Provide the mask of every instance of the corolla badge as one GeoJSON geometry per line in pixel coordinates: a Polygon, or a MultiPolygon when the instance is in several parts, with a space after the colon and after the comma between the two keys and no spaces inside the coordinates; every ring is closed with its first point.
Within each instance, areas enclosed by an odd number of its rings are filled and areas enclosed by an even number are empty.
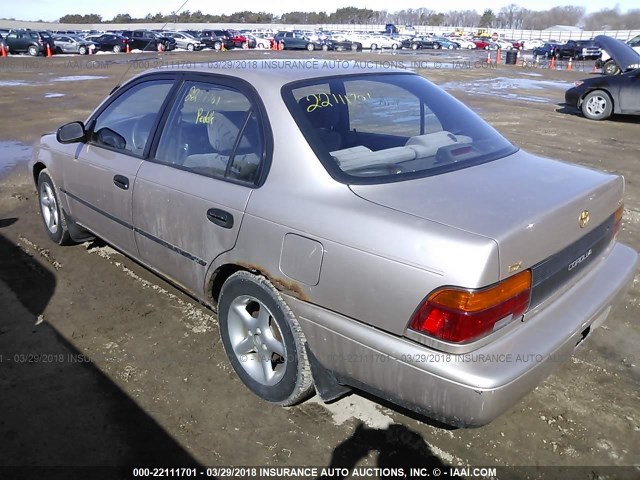
{"type": "Polygon", "coordinates": [[[578,220],[580,228],[585,228],[588,223],[590,219],[590,215],[588,210],[583,210],[580,214],[578,218],[578,220]]]}

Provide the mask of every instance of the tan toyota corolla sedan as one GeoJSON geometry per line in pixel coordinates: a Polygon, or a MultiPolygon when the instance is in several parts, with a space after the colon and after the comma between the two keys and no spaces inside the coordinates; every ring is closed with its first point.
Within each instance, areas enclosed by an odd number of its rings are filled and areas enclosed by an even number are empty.
{"type": "Polygon", "coordinates": [[[324,400],[336,398],[352,388],[365,390],[439,420],[458,426],[478,426],[490,422],[527,394],[603,322],[632,281],[638,258],[636,252],[615,240],[622,219],[624,183],[622,177],[537,156],[521,151],[466,107],[418,74],[397,70],[365,68],[357,63],[330,69],[320,61],[311,68],[292,68],[292,61],[243,61],[245,68],[223,69],[213,63],[197,69],[157,69],[142,74],[116,89],[84,122],[73,122],[39,139],[30,166],[38,190],[42,219],[51,239],[60,244],[78,242],[97,236],[218,311],[222,343],[239,378],[253,393],[274,404],[292,405],[316,390],[324,400]]]}

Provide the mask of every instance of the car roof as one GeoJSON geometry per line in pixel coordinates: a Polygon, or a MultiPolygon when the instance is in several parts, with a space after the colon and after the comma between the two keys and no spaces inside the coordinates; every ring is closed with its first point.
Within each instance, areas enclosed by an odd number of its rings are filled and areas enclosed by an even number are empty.
{"type": "Polygon", "coordinates": [[[324,59],[302,58],[298,59],[275,59],[230,61],[237,63],[237,68],[229,68],[229,60],[222,60],[181,66],[166,65],[144,72],[140,75],[170,70],[181,72],[193,72],[223,75],[243,79],[256,86],[275,85],[279,87],[292,82],[303,80],[336,76],[378,73],[414,73],[401,67],[401,63],[393,61],[355,61],[324,59]]]}

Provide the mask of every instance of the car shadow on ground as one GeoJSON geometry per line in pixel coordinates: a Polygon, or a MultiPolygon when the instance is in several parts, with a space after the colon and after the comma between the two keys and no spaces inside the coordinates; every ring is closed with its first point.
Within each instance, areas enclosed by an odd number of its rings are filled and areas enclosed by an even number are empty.
{"type": "MultiPolygon", "coordinates": [[[[423,478],[424,475],[412,475],[411,468],[436,468],[443,469],[449,466],[435,455],[429,445],[420,434],[400,424],[393,424],[385,429],[370,428],[360,422],[350,437],[338,445],[334,449],[329,467],[333,469],[331,478],[344,479],[342,469],[352,470],[362,460],[372,452],[377,454],[376,467],[380,469],[403,469],[404,474],[403,478],[423,478]]],[[[387,474],[380,470],[378,478],[393,478],[398,477],[393,470],[389,470],[387,474]]],[[[329,478],[320,475],[319,479],[329,478]]]]}
{"type": "MultiPolygon", "coordinates": [[[[605,121],[614,122],[627,124],[631,124],[640,123],[640,115],[627,115],[614,114],[605,121]]],[[[580,110],[576,108],[569,105],[562,103],[558,103],[555,112],[559,113],[578,117],[586,119],[580,110]]]]}
{"type": "MultiPolygon", "coordinates": [[[[45,311],[58,285],[52,272],[8,238],[0,233],[0,390],[2,394],[0,421],[0,472],[11,473],[7,478],[26,478],[38,472],[52,478],[47,470],[32,470],[36,467],[60,467],[53,472],[56,478],[76,478],[87,475],[65,467],[124,467],[119,469],[89,470],[87,478],[131,478],[133,466],[160,466],[199,467],[198,462],[145,411],[104,374],[93,362],[90,355],[75,348],[72,338],[65,338],[47,321],[45,311]],[[8,470],[9,466],[21,467],[8,470]]],[[[15,218],[0,218],[0,228],[5,228],[17,222],[15,218]]],[[[56,321],[64,321],[64,306],[56,305],[56,321]]]]}

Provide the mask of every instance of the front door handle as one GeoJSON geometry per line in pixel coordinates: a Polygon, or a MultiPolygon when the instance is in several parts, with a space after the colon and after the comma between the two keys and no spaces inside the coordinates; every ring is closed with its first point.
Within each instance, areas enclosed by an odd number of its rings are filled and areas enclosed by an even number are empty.
{"type": "Polygon", "coordinates": [[[232,214],[226,211],[216,208],[212,208],[207,211],[207,219],[215,224],[224,228],[230,229],[233,227],[234,221],[232,214]]]}
{"type": "Polygon", "coordinates": [[[118,187],[124,190],[128,190],[129,186],[129,180],[127,177],[120,175],[115,175],[113,179],[114,184],[118,187]]]}

